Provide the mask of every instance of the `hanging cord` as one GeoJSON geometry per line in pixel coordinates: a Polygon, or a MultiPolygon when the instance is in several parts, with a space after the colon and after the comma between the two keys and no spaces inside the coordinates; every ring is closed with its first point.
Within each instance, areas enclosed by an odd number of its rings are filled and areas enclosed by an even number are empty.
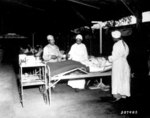
{"type": "Polygon", "coordinates": [[[35,33],[33,33],[32,36],[32,42],[33,54],[35,57],[35,44],[34,39],[35,41],[34,37],[35,39],[35,33]]]}

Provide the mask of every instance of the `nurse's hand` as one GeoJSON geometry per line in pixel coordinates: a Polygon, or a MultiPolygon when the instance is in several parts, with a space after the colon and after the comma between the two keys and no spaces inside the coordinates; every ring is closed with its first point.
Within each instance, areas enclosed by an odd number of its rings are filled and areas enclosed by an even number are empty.
{"type": "Polygon", "coordinates": [[[51,59],[57,59],[57,56],[55,55],[51,55],[51,59]]]}
{"type": "Polygon", "coordinates": [[[108,56],[104,56],[105,60],[108,60],[108,56]]]}
{"type": "Polygon", "coordinates": [[[70,58],[70,54],[66,54],[66,59],[69,60],[70,58]]]}

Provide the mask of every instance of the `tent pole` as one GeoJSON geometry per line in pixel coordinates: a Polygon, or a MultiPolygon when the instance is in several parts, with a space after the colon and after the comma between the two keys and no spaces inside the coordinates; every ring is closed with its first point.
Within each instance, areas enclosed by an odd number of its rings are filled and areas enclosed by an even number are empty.
{"type": "Polygon", "coordinates": [[[33,54],[34,56],[34,50],[35,52],[34,47],[35,49],[34,42],[34,32],[32,35],[32,42],[33,54]]]}
{"type": "Polygon", "coordinates": [[[100,23],[99,22],[100,29],[99,27],[100,33],[99,32],[100,37],[100,54],[102,54],[102,28],[100,23]]]}
{"type": "Polygon", "coordinates": [[[99,29],[98,27],[99,31],[99,39],[100,43],[99,41],[100,48],[99,46],[100,50],[99,48],[100,54],[101,56],[102,52],[102,42],[103,44],[102,39],[102,34],[103,22],[99,21],[92,21],[92,23],[95,23],[99,25],[99,29]]]}

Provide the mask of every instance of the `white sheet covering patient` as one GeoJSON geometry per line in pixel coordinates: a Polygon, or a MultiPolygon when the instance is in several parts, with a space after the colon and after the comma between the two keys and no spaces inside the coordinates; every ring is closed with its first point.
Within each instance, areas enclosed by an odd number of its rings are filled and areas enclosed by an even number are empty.
{"type": "Polygon", "coordinates": [[[103,71],[111,69],[112,65],[112,63],[111,63],[103,57],[99,57],[89,56],[89,63],[88,61],[89,67],[89,71],[92,72],[103,71]]]}

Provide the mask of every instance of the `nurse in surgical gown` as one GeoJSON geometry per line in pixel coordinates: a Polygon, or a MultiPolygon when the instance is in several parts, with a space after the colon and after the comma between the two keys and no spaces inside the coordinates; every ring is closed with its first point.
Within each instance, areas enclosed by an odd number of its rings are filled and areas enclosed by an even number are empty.
{"type": "MultiPolygon", "coordinates": [[[[71,47],[70,51],[69,52],[69,59],[72,60],[77,61],[85,65],[87,65],[88,61],[88,54],[87,49],[85,45],[85,44],[82,43],[83,38],[81,34],[77,34],[79,35],[76,35],[75,40],[76,38],[76,43],[74,43],[71,47]]],[[[85,85],[85,79],[82,79],[78,80],[70,80],[68,81],[68,85],[72,87],[72,88],[79,89],[84,89],[85,85]]]]}
{"type": "Polygon", "coordinates": [[[127,44],[123,41],[121,37],[121,33],[118,31],[113,31],[112,34],[113,39],[115,42],[115,44],[113,46],[112,55],[108,57],[109,61],[112,62],[112,94],[116,101],[117,101],[122,98],[130,97],[130,69],[129,65],[127,61],[127,57],[129,53],[129,49],[127,44]]]}

